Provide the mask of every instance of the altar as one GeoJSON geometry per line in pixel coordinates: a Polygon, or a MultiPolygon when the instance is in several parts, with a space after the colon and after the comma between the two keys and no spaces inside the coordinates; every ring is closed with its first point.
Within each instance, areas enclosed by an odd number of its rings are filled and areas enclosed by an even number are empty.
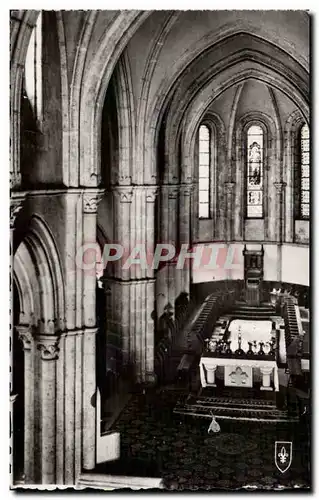
{"type": "Polygon", "coordinates": [[[277,362],[279,333],[273,321],[269,320],[245,320],[231,319],[227,322],[224,318],[217,323],[210,339],[206,339],[206,346],[199,364],[201,383],[202,387],[216,387],[216,371],[223,372],[223,380],[225,387],[232,387],[251,388],[260,382],[260,391],[267,391],[279,391],[278,366],[277,362]]]}

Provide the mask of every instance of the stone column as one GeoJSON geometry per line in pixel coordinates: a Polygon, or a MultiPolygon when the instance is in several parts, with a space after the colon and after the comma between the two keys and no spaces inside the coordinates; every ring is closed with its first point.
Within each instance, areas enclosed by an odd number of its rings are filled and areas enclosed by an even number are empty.
{"type": "Polygon", "coordinates": [[[285,237],[285,203],[284,199],[286,183],[282,182],[275,182],[274,186],[276,190],[276,200],[275,204],[276,208],[276,239],[279,244],[278,249],[277,274],[277,279],[280,283],[281,279],[282,269],[282,242],[285,237]]]}
{"type": "Polygon", "coordinates": [[[84,412],[82,409],[82,382],[87,380],[83,367],[84,362],[83,345],[83,329],[66,331],[61,334],[59,344],[59,357],[57,361],[57,370],[56,375],[57,379],[56,388],[57,423],[56,428],[56,446],[57,450],[56,455],[56,478],[57,484],[65,484],[69,485],[73,484],[79,476],[82,468],[82,436],[84,412]]]}
{"type": "Polygon", "coordinates": [[[105,285],[109,292],[107,296],[108,306],[107,329],[108,338],[113,340],[107,343],[119,344],[123,353],[123,364],[134,368],[136,381],[143,382],[153,379],[154,338],[154,328],[152,316],[154,311],[154,271],[150,265],[152,261],[155,241],[155,205],[157,190],[157,186],[140,186],[113,186],[113,191],[115,222],[114,238],[116,243],[124,247],[123,258],[114,267],[114,273],[112,277],[105,279],[105,285]],[[128,257],[141,261],[136,264],[129,265],[128,257]]]}
{"type": "Polygon", "coordinates": [[[273,367],[261,367],[260,370],[262,377],[262,384],[260,388],[260,390],[265,391],[271,391],[273,390],[270,385],[271,381],[270,377],[273,370],[273,367]]]}
{"type": "MultiPolygon", "coordinates": [[[[97,331],[96,326],[96,273],[95,267],[90,271],[83,271],[83,299],[82,303],[83,311],[83,349],[82,368],[83,372],[82,401],[82,467],[85,469],[94,469],[96,462],[96,406],[95,402],[96,394],[96,335],[97,331]]],[[[83,196],[83,243],[97,245],[96,240],[97,214],[98,204],[103,196],[104,190],[98,189],[85,189],[83,196]]],[[[95,258],[94,254],[91,258],[95,258]]]]}
{"type": "MultiPolygon", "coordinates": [[[[14,260],[14,247],[13,243],[14,229],[16,219],[18,215],[22,208],[26,195],[26,193],[12,193],[10,201],[10,271],[9,278],[10,300],[10,306],[11,332],[12,334],[13,320],[13,302],[12,298],[13,294],[12,285],[13,280],[14,260]]],[[[10,380],[10,388],[11,386],[11,378],[10,380]]]]}
{"type": "MultiPolygon", "coordinates": [[[[180,186],[180,195],[179,202],[180,200],[179,221],[179,236],[180,244],[188,244],[190,247],[192,243],[191,230],[192,196],[193,186],[190,184],[185,184],[180,186]]],[[[183,292],[187,293],[190,299],[190,281],[191,273],[190,266],[185,267],[187,268],[180,270],[176,270],[180,275],[180,282],[179,293],[183,292]]]]}
{"type": "MultiPolygon", "coordinates": [[[[178,206],[179,186],[168,186],[168,239],[167,243],[173,245],[177,252],[179,243],[178,238],[178,206]]],[[[175,317],[175,301],[178,295],[178,284],[177,277],[178,271],[176,268],[175,264],[170,264],[166,266],[167,272],[167,280],[168,290],[167,299],[168,303],[172,306],[171,310],[173,314],[173,317],[175,317]]]]}
{"type": "MultiPolygon", "coordinates": [[[[163,185],[161,188],[161,198],[160,217],[161,225],[160,239],[159,243],[164,244],[169,244],[173,245],[177,254],[178,248],[177,246],[179,242],[177,239],[178,231],[178,205],[179,185],[163,185]]],[[[169,303],[171,306],[172,313],[174,314],[174,309],[175,299],[177,298],[176,287],[176,267],[175,263],[168,263],[159,271],[162,275],[160,280],[157,284],[157,294],[163,294],[165,298],[165,306],[169,303]],[[164,286],[163,288],[159,288],[160,284],[164,286]]]]}
{"type": "MultiPolygon", "coordinates": [[[[96,245],[97,208],[104,191],[97,189],[87,189],[83,195],[83,243],[86,244],[96,245]]],[[[96,278],[95,268],[89,271],[83,270],[83,322],[85,327],[94,327],[96,322],[95,300],[96,286],[96,278]]],[[[91,254],[90,258],[94,258],[97,256],[91,254]]]]}
{"type": "MultiPolygon", "coordinates": [[[[12,349],[13,341],[13,310],[14,306],[13,301],[13,281],[14,259],[14,245],[13,241],[15,221],[22,208],[26,193],[12,193],[10,201],[10,256],[9,279],[10,315],[10,371],[9,380],[10,402],[10,423],[12,424],[10,430],[10,441],[11,455],[12,457],[13,444],[13,422],[12,418],[13,412],[13,406],[17,396],[12,394],[12,390],[13,380],[12,381],[14,367],[13,366],[13,353],[12,349]]],[[[12,460],[11,462],[10,475],[11,479],[13,477],[12,464],[12,460]]],[[[10,176],[10,182],[17,178],[10,176]]],[[[15,182],[13,182],[11,187],[15,187],[15,182]]],[[[9,175],[13,174],[11,171],[9,175]]]]}
{"type": "Polygon", "coordinates": [[[284,151],[284,165],[283,169],[284,175],[283,177],[287,184],[285,200],[284,207],[285,205],[285,214],[284,218],[285,222],[285,235],[283,239],[286,242],[293,242],[294,236],[294,212],[295,214],[294,205],[294,149],[293,145],[295,142],[295,137],[294,132],[290,131],[286,131],[284,137],[284,142],[285,146],[284,151]]]}
{"type": "MultiPolygon", "coordinates": [[[[155,223],[156,213],[155,206],[157,198],[158,192],[158,188],[155,186],[147,186],[146,189],[146,216],[144,230],[146,245],[147,257],[151,256],[152,259],[148,259],[148,264],[152,263],[150,261],[153,259],[154,251],[156,243],[155,238],[155,223]]],[[[146,276],[150,278],[154,278],[154,270],[149,266],[146,271],[146,276]]]]}
{"type": "Polygon", "coordinates": [[[82,412],[83,417],[82,424],[82,467],[89,470],[94,468],[96,463],[96,377],[96,338],[97,328],[85,328],[83,334],[83,362],[82,366],[83,374],[82,412]]]}
{"type": "Polygon", "coordinates": [[[135,236],[135,229],[137,222],[132,214],[134,193],[132,186],[123,186],[112,186],[114,214],[114,234],[113,232],[114,243],[121,245],[123,249],[123,255],[121,259],[113,263],[112,270],[112,278],[105,281],[110,293],[106,294],[107,320],[107,344],[116,344],[117,347],[121,346],[123,357],[123,364],[126,365],[130,362],[130,354],[129,307],[130,303],[129,298],[129,288],[123,281],[130,280],[131,269],[123,269],[123,265],[129,256],[134,245],[134,241],[132,238],[132,231],[135,236]]]}
{"type": "Polygon", "coordinates": [[[120,279],[129,279],[131,271],[123,269],[123,263],[127,258],[131,251],[131,232],[135,230],[136,224],[135,218],[131,217],[132,213],[133,190],[132,186],[116,186],[112,188],[114,204],[114,242],[123,246],[123,255],[122,259],[114,262],[113,267],[114,271],[113,276],[120,279]]]}
{"type": "Polygon", "coordinates": [[[40,397],[39,405],[40,417],[40,438],[41,460],[41,484],[56,484],[56,361],[58,357],[58,344],[59,338],[54,335],[40,335],[36,337],[37,347],[41,355],[39,362],[40,390],[39,398],[40,397]]]}
{"type": "MultiPolygon", "coordinates": [[[[151,262],[148,260],[149,265],[146,271],[145,296],[145,321],[144,325],[145,331],[145,340],[143,339],[145,347],[144,357],[145,361],[145,376],[143,372],[141,374],[143,380],[148,383],[154,383],[155,379],[154,366],[154,347],[155,349],[154,336],[155,333],[154,328],[155,298],[155,284],[154,271],[151,267],[151,262]]],[[[146,217],[144,233],[146,244],[147,256],[152,256],[152,261],[156,242],[155,239],[155,220],[156,214],[155,209],[155,205],[157,198],[158,190],[157,186],[146,186],[146,217]]]]}
{"type": "Polygon", "coordinates": [[[13,447],[15,446],[14,439],[14,424],[13,420],[14,404],[18,396],[18,394],[14,394],[10,393],[10,399],[9,420],[9,432],[10,436],[9,443],[9,451],[10,457],[9,472],[11,480],[10,483],[13,484],[14,471],[13,464],[13,447]]]}
{"type": "Polygon", "coordinates": [[[276,190],[276,225],[277,223],[276,232],[276,239],[280,244],[284,240],[285,230],[284,223],[285,225],[285,206],[284,199],[286,183],[282,182],[274,182],[274,186],[276,190]]]}
{"type": "Polygon", "coordinates": [[[33,350],[33,337],[29,325],[19,325],[16,328],[23,344],[24,352],[24,468],[25,484],[31,484],[34,482],[34,381],[33,350]]]}
{"type": "Polygon", "coordinates": [[[234,182],[230,181],[225,183],[226,199],[226,211],[225,232],[226,240],[231,241],[233,237],[234,218],[233,207],[233,191],[235,186],[234,182]]]}

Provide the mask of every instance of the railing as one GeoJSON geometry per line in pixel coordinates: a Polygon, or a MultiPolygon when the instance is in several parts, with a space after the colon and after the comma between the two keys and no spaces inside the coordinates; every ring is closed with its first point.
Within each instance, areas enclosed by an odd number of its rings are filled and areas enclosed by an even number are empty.
{"type": "Polygon", "coordinates": [[[283,308],[283,315],[285,323],[285,330],[286,348],[288,354],[289,347],[296,338],[300,338],[300,334],[298,322],[295,307],[295,300],[290,297],[286,297],[284,301],[283,308]]]}

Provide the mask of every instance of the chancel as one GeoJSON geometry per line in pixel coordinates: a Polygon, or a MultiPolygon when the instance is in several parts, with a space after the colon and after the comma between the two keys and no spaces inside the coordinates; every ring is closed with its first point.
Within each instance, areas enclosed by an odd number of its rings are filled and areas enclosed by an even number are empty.
{"type": "Polygon", "coordinates": [[[310,315],[309,306],[310,142],[309,47],[310,15],[305,11],[196,11],[80,10],[60,11],[12,10],[10,16],[10,183],[11,278],[10,465],[12,487],[47,485],[99,488],[154,488],[176,490],[263,488],[310,488],[310,315]],[[292,443],[283,447],[291,462],[284,473],[276,465],[275,442],[292,443]]]}

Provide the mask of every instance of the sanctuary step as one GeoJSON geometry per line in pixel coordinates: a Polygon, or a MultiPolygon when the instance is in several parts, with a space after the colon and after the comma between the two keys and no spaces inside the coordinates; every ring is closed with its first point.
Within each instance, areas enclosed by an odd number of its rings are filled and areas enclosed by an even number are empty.
{"type": "Polygon", "coordinates": [[[254,395],[248,392],[246,397],[241,398],[225,396],[214,396],[201,394],[202,395],[196,396],[190,394],[179,399],[174,409],[174,413],[192,417],[206,418],[211,419],[213,414],[217,419],[226,420],[251,421],[258,421],[266,423],[287,422],[298,422],[298,418],[296,414],[292,414],[285,410],[277,409],[274,398],[267,399],[257,398],[249,398],[254,395]]]}
{"type": "Polygon", "coordinates": [[[244,302],[237,302],[231,312],[232,316],[241,319],[268,319],[275,314],[275,310],[273,306],[267,303],[259,306],[251,306],[244,302]]]}

